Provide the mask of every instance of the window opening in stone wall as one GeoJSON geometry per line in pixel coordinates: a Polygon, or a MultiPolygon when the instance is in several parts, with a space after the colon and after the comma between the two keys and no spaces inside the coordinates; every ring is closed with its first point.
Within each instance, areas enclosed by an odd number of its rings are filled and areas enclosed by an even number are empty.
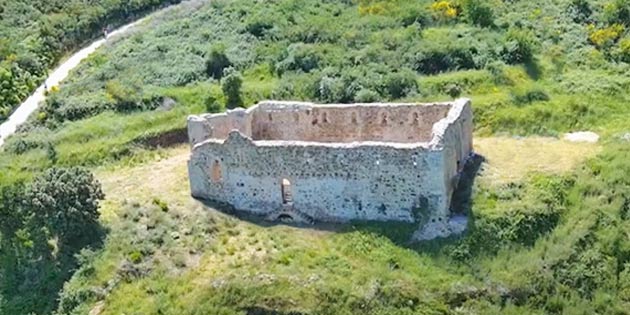
{"type": "Polygon", "coordinates": [[[417,125],[419,124],[419,114],[415,112],[414,112],[412,116],[412,124],[417,125]]]}
{"type": "Polygon", "coordinates": [[[351,115],[351,120],[352,124],[357,124],[357,117],[356,113],[353,112],[351,115]]]}
{"type": "Polygon", "coordinates": [[[324,123],[328,123],[329,122],[328,120],[327,113],[323,113],[322,116],[322,120],[324,123]]]}
{"type": "Polygon", "coordinates": [[[289,204],[293,202],[292,197],[291,184],[289,180],[285,178],[283,178],[281,184],[281,189],[283,204],[289,204]]]}
{"type": "Polygon", "coordinates": [[[220,182],[223,180],[222,176],[222,172],[220,164],[218,160],[215,160],[212,165],[211,172],[211,178],[213,182],[220,182]]]}
{"type": "Polygon", "coordinates": [[[387,125],[388,123],[388,118],[386,114],[383,114],[382,117],[381,124],[383,125],[387,125]]]}

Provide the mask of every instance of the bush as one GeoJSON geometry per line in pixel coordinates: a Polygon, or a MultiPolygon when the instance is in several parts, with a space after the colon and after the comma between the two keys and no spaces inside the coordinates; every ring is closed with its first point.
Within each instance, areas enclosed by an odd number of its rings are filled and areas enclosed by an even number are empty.
{"type": "Polygon", "coordinates": [[[278,73],[282,74],[287,71],[295,71],[300,70],[307,73],[320,67],[320,64],[323,57],[313,44],[297,43],[289,45],[281,60],[275,64],[275,68],[278,73]]]}
{"type": "Polygon", "coordinates": [[[539,87],[531,87],[533,88],[521,89],[513,89],[511,92],[511,97],[513,102],[519,105],[530,104],[537,101],[549,101],[550,98],[546,91],[539,87]]]}
{"type": "Polygon", "coordinates": [[[507,33],[505,39],[505,46],[502,53],[503,60],[509,64],[515,64],[529,62],[533,60],[534,55],[537,44],[535,37],[532,33],[521,29],[511,28],[507,33]]]}
{"type": "Polygon", "coordinates": [[[236,71],[232,68],[227,68],[224,72],[224,77],[221,84],[222,91],[226,98],[226,107],[231,109],[243,106],[243,103],[241,93],[241,89],[243,81],[242,77],[239,72],[236,71]]]}
{"type": "Polygon", "coordinates": [[[416,75],[410,71],[403,71],[391,73],[385,76],[383,80],[382,87],[382,93],[392,99],[397,99],[402,98],[418,91],[418,84],[416,80],[416,75]]]}
{"type": "Polygon", "coordinates": [[[489,27],[494,25],[494,18],[492,9],[486,0],[463,0],[463,11],[468,21],[473,24],[483,27],[489,27]]]}
{"type": "Polygon", "coordinates": [[[324,76],[320,79],[317,94],[317,99],[324,103],[342,103],[347,102],[346,89],[343,81],[341,78],[329,76],[324,76]]]}
{"type": "Polygon", "coordinates": [[[223,108],[222,106],[215,96],[211,95],[210,95],[205,98],[204,102],[205,108],[207,113],[216,113],[221,112],[223,108]]]}
{"type": "Polygon", "coordinates": [[[623,33],[625,29],[623,25],[619,24],[614,24],[604,28],[600,29],[595,29],[592,23],[589,27],[589,41],[594,45],[599,48],[603,48],[612,46],[616,41],[623,33]]]}
{"type": "Polygon", "coordinates": [[[591,16],[593,12],[588,1],[589,0],[572,0],[568,8],[569,13],[573,18],[574,22],[579,23],[584,23],[590,20],[591,16]]]}
{"type": "Polygon", "coordinates": [[[117,80],[109,80],[105,85],[105,90],[108,97],[112,100],[114,104],[114,108],[118,111],[125,112],[136,110],[141,107],[139,106],[142,96],[142,89],[140,85],[132,84],[124,84],[117,80]]]}
{"type": "Polygon", "coordinates": [[[623,62],[630,63],[630,37],[626,37],[622,39],[621,39],[618,44],[618,48],[614,52],[618,60],[623,62]]]}
{"type": "Polygon", "coordinates": [[[604,6],[604,17],[608,24],[622,24],[626,26],[630,27],[630,0],[613,0],[604,6]]]}
{"type": "Polygon", "coordinates": [[[222,78],[224,70],[232,66],[232,64],[225,53],[225,47],[222,45],[216,45],[212,47],[212,48],[206,60],[206,72],[208,76],[218,80],[222,78]]]}
{"type": "Polygon", "coordinates": [[[381,97],[379,93],[369,89],[364,88],[359,91],[355,96],[354,102],[364,103],[371,103],[379,101],[381,97]]]}
{"type": "Polygon", "coordinates": [[[448,95],[453,98],[455,98],[459,97],[462,93],[462,89],[459,85],[455,83],[451,83],[446,86],[444,92],[448,95]]]}

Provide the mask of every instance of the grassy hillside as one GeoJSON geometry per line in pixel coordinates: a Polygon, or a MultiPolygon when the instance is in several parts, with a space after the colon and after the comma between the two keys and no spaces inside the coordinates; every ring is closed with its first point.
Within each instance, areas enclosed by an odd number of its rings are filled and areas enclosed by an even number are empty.
{"type": "MultiPolygon", "coordinates": [[[[82,251],[66,274],[0,284],[0,314],[45,313],[56,307],[58,314],[259,314],[628,314],[630,305],[630,143],[628,139],[630,34],[630,4],[627,0],[483,1],[408,1],[396,0],[326,1],[282,0],[272,1],[190,1],[153,18],[137,31],[96,52],[53,92],[40,112],[0,152],[0,187],[13,187],[53,166],[84,166],[96,171],[107,197],[101,209],[101,222],[109,231],[103,245],[82,251]],[[475,114],[476,149],[483,157],[478,171],[472,166],[465,179],[472,189],[472,199],[463,198],[460,206],[471,218],[468,232],[462,237],[415,244],[408,243],[414,226],[366,223],[310,228],[275,226],[222,213],[189,198],[185,167],[187,147],[156,148],[157,139],[182,130],[187,114],[221,110],[270,98],[338,102],[402,100],[417,101],[450,99],[461,96],[472,97],[475,114]],[[599,145],[576,145],[555,138],[568,131],[589,129],[603,135],[599,145]],[[32,300],[46,300],[45,307],[32,307],[32,300]],[[29,286],[54,289],[28,291],[29,286]]],[[[2,248],[2,279],[6,279],[12,253],[2,248]]],[[[1,241],[14,236],[1,234],[1,241]]]]}
{"type": "Polygon", "coordinates": [[[82,45],[87,41],[102,35],[102,29],[120,24],[141,14],[165,4],[180,2],[178,1],[145,0],[139,1],[123,1],[119,0],[88,2],[84,1],[34,0],[1,0],[0,5],[0,73],[0,122],[4,121],[18,104],[28,96],[47,75],[49,69],[68,53],[82,45]]]}

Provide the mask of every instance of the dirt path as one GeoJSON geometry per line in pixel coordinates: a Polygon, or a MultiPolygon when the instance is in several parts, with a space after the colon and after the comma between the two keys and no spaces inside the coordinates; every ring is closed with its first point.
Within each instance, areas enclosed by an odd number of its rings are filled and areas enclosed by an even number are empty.
{"type": "Polygon", "coordinates": [[[5,122],[0,125],[0,145],[1,147],[7,137],[14,133],[19,125],[25,122],[30,115],[37,109],[40,102],[45,101],[45,87],[50,88],[57,85],[68,76],[69,72],[80,64],[80,62],[109,40],[126,32],[137,25],[145,21],[149,17],[146,17],[121,27],[109,33],[107,39],[103,38],[94,42],[88,46],[78,51],[56,68],[45,81],[45,83],[38,87],[33,94],[22,103],[5,122]]]}

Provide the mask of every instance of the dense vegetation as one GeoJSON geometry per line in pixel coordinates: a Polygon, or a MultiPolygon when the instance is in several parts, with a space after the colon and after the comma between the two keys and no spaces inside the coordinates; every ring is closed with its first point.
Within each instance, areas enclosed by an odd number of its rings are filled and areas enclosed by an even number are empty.
{"type": "MultiPolygon", "coordinates": [[[[450,99],[461,95],[473,97],[477,135],[555,135],[577,129],[591,129],[603,135],[604,152],[566,175],[533,174],[525,180],[502,185],[473,183],[473,199],[466,203],[472,219],[469,232],[464,237],[412,245],[407,244],[413,226],[358,223],[331,234],[283,227],[262,227],[212,213],[174,196],[127,196],[119,203],[111,202],[105,210],[114,214],[104,222],[111,230],[102,249],[86,250],[79,258],[79,267],[60,293],[57,314],[87,314],[99,300],[104,302],[103,314],[575,314],[628,314],[630,307],[630,167],[628,139],[630,47],[630,0],[484,1],[460,0],[263,1],[218,0],[207,3],[191,2],[153,18],[142,30],[114,43],[90,57],[49,98],[40,111],[22,131],[7,142],[0,157],[0,185],[13,192],[22,185],[41,185],[49,167],[95,166],[110,163],[114,168],[140,164],[166,152],[151,145],[152,139],[183,128],[187,114],[252,104],[264,98],[299,99],[329,102],[450,99]]],[[[2,287],[0,313],[50,313],[59,293],[15,291],[26,282],[15,280],[2,287]],[[29,300],[41,299],[42,304],[29,304],[29,300]]],[[[41,287],[67,279],[50,270],[51,277],[29,277],[41,287]]],[[[18,256],[2,247],[3,269],[18,256]]],[[[63,240],[50,226],[43,238],[63,240]]],[[[15,231],[2,228],[2,240],[14,239],[15,231]]],[[[25,202],[20,200],[1,204],[5,210],[25,202]]]]}
{"type": "Polygon", "coordinates": [[[102,34],[102,29],[121,23],[139,14],[156,8],[160,5],[179,2],[179,0],[142,0],[138,1],[116,0],[109,1],[53,0],[1,0],[0,5],[0,122],[6,119],[15,107],[33,91],[36,86],[47,76],[48,70],[52,67],[66,54],[91,39],[102,34]]]}

